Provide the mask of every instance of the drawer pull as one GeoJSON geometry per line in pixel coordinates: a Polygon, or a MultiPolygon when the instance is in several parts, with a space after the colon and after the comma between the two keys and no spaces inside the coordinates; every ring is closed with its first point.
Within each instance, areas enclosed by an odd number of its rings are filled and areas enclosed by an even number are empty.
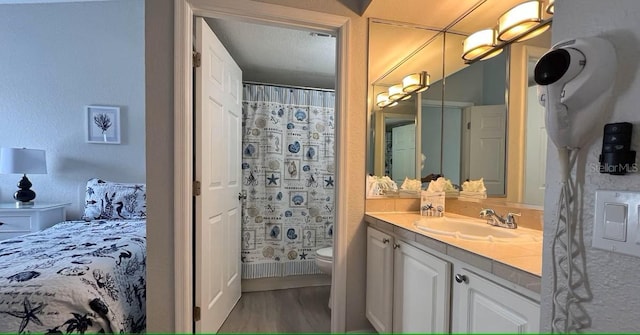
{"type": "Polygon", "coordinates": [[[383,238],[382,240],[383,244],[386,244],[390,242],[389,238],[383,238]]]}
{"type": "Polygon", "coordinates": [[[0,221],[0,226],[4,225],[5,223],[0,221]]]}

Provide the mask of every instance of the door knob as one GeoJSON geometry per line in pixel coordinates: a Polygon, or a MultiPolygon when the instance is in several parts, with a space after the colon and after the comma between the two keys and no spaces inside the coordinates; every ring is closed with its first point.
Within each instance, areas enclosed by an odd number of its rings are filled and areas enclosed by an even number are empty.
{"type": "Polygon", "coordinates": [[[468,282],[468,279],[466,275],[460,274],[456,274],[455,277],[456,282],[461,283],[466,282],[464,283],[468,282]]]}

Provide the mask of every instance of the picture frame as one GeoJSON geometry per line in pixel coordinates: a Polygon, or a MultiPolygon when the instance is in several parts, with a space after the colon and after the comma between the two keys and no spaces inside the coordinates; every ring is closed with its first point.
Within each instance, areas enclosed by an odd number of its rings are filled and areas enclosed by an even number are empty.
{"type": "Polygon", "coordinates": [[[85,126],[86,142],[89,143],[112,144],[121,144],[120,109],[121,108],[112,106],[89,105],[85,107],[85,126]]]}

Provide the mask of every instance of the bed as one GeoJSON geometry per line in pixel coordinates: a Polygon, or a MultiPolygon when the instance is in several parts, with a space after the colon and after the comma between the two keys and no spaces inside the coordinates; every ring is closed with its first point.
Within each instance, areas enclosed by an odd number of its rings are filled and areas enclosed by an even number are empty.
{"type": "Polygon", "coordinates": [[[0,242],[0,332],[23,333],[140,333],[146,331],[146,208],[144,204],[146,196],[143,184],[121,184],[92,179],[87,184],[87,191],[84,220],[62,222],[42,231],[6,240],[0,242]]]}

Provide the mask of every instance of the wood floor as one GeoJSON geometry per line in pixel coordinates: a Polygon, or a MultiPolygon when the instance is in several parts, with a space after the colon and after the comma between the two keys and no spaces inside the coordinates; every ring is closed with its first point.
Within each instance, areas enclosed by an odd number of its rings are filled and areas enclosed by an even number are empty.
{"type": "Polygon", "coordinates": [[[330,311],[328,305],[330,286],[315,286],[280,290],[256,292],[245,292],[220,329],[218,333],[305,333],[330,332],[330,311]]]}

